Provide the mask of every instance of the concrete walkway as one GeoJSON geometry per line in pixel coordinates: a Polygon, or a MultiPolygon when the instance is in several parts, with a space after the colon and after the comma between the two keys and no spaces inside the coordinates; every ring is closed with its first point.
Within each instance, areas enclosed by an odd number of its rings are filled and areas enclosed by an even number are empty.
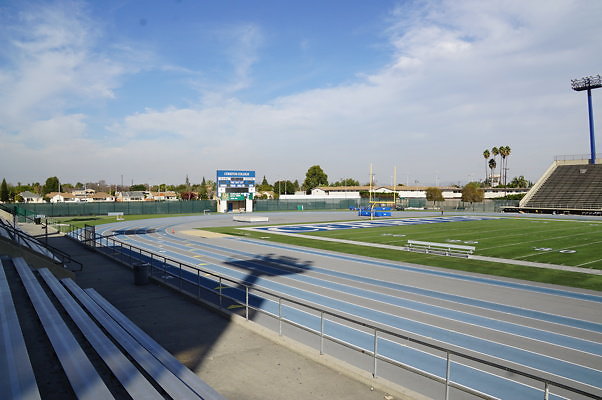
{"type": "MultiPolygon", "coordinates": [[[[83,272],[76,272],[76,281],[83,288],[94,288],[117,308],[211,386],[228,399],[260,400],[271,399],[349,399],[353,400],[400,399],[419,399],[423,398],[374,378],[368,373],[345,366],[340,361],[328,356],[321,356],[315,351],[236,316],[231,316],[209,309],[169,288],[153,282],[144,286],[134,286],[132,270],[59,234],[51,234],[48,239],[49,244],[69,254],[84,265],[83,272]]],[[[36,225],[23,224],[21,229],[36,236],[42,233],[36,225]]]]}

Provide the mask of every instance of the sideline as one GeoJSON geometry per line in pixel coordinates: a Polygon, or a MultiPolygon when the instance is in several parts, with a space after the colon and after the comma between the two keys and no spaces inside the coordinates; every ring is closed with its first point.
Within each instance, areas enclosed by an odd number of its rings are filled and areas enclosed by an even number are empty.
{"type": "MultiPolygon", "coordinates": [[[[469,255],[468,259],[524,266],[548,269],[551,269],[597,275],[602,275],[602,270],[561,265],[535,262],[512,259],[508,259],[473,255],[469,255]]],[[[406,247],[382,244],[356,241],[344,239],[321,237],[291,233],[272,231],[259,230],[255,228],[239,228],[242,230],[249,230],[264,233],[274,234],[301,238],[335,242],[354,245],[404,251],[408,251],[406,247]]]]}

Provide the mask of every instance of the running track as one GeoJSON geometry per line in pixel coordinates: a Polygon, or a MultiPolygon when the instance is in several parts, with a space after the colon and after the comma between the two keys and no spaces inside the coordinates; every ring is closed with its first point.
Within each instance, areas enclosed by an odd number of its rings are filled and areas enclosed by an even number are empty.
{"type": "MultiPolygon", "coordinates": [[[[395,328],[443,344],[476,352],[487,358],[574,385],[600,396],[602,391],[602,296],[598,293],[504,280],[321,251],[241,238],[205,239],[171,232],[204,224],[206,217],[179,217],[97,226],[97,233],[116,236],[120,240],[240,281],[248,282],[251,276],[254,285],[357,316],[377,324],[395,328]]],[[[452,380],[499,398],[543,398],[541,390],[456,364],[452,368],[452,380]]],[[[444,377],[445,363],[439,357],[379,339],[379,352],[387,357],[398,359],[430,373],[444,377]]],[[[372,337],[345,326],[329,323],[325,328],[327,333],[360,347],[372,350],[372,337]]],[[[287,317],[319,331],[319,318],[287,307],[283,311],[287,317]]],[[[264,299],[253,299],[259,307],[277,313],[277,304],[264,299]]],[[[233,287],[228,295],[241,297],[233,287]]]]}

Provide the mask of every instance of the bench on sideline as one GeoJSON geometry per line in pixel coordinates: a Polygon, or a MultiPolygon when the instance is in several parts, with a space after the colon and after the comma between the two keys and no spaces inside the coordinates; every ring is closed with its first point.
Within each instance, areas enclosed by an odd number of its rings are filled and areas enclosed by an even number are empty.
{"type": "Polygon", "coordinates": [[[472,246],[459,245],[455,244],[420,241],[408,240],[407,245],[408,250],[413,251],[442,255],[455,256],[467,257],[475,251],[476,247],[472,246]]]}
{"type": "MultiPolygon", "coordinates": [[[[115,397],[83,349],[92,347],[126,392],[134,399],[164,399],[166,394],[170,398],[221,400],[225,399],[183,365],[92,289],[88,289],[91,296],[70,279],[59,280],[46,268],[38,269],[40,281],[23,258],[11,258],[28,296],[66,376],[76,396],[81,399],[110,399],[115,397]],[[90,346],[82,346],[69,327],[75,325],[90,346]],[[41,281],[50,289],[47,294],[41,281]],[[53,295],[58,302],[50,300],[53,295]]],[[[5,330],[0,330],[1,347],[11,344],[13,351],[5,351],[0,355],[1,373],[11,379],[2,380],[1,388],[3,395],[14,393],[9,399],[39,399],[40,396],[19,324],[10,323],[10,338],[16,337],[14,346],[3,338],[5,330]],[[34,394],[26,397],[23,393],[24,388],[34,394]],[[4,368],[14,369],[14,374],[7,373],[4,368]],[[22,344],[18,344],[20,335],[22,344]],[[26,367],[29,362],[29,372],[26,367]]],[[[6,301],[6,292],[10,297],[10,290],[4,272],[4,265],[1,265],[0,282],[2,326],[6,326],[5,318],[17,319],[14,304],[6,301]],[[13,316],[4,312],[5,304],[13,311],[13,316]]]]}

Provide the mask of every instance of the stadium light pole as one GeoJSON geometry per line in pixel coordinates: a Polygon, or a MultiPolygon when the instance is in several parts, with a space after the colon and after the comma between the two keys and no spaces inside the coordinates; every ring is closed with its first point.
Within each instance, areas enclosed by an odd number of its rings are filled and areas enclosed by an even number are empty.
{"type": "Polygon", "coordinates": [[[594,133],[594,126],[592,105],[591,92],[592,89],[598,88],[602,87],[602,79],[600,75],[592,76],[576,79],[571,80],[571,85],[573,90],[578,91],[583,91],[587,90],[588,102],[589,127],[590,135],[590,149],[591,155],[590,164],[595,164],[596,160],[595,138],[594,133]]]}

